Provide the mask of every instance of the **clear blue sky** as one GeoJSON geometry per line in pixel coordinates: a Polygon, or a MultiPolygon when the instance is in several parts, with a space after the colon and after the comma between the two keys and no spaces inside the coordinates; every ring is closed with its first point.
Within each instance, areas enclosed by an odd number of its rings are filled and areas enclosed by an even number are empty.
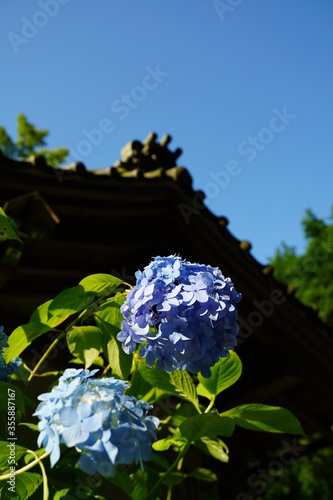
{"type": "Polygon", "coordinates": [[[206,1],[104,0],[15,0],[0,4],[1,90],[0,122],[14,138],[16,134],[16,115],[22,111],[37,127],[50,129],[49,147],[69,146],[73,156],[80,156],[88,168],[107,168],[119,158],[120,150],[129,140],[143,140],[150,131],[173,136],[170,149],[180,147],[184,150],[177,163],[188,168],[194,180],[194,187],[207,192],[206,204],[214,214],[226,216],[230,220],[229,229],[237,238],[251,240],[253,255],[264,264],[282,240],[302,251],[304,244],[300,222],[308,206],[320,217],[328,217],[332,203],[333,131],[333,79],[332,60],[333,38],[333,2],[329,0],[270,0],[228,0],[221,2],[206,1]],[[100,134],[90,135],[91,129],[102,128],[100,134]]]}

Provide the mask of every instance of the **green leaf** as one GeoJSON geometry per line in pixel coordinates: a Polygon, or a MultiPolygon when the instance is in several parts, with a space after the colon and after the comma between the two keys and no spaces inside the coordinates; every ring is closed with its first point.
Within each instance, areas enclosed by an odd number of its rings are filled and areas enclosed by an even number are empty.
{"type": "Polygon", "coordinates": [[[62,319],[62,321],[66,320],[70,316],[81,311],[87,307],[94,299],[95,295],[93,292],[86,292],[82,286],[80,285],[67,289],[58,294],[50,303],[48,309],[50,315],[56,316],[62,319]]]}
{"type": "Polygon", "coordinates": [[[146,500],[148,491],[148,476],[147,472],[144,472],[140,470],[138,470],[133,476],[133,481],[132,485],[131,498],[134,500],[146,500]]]}
{"type": "Polygon", "coordinates": [[[140,373],[143,379],[147,381],[151,386],[156,387],[170,394],[178,395],[177,391],[176,391],[174,386],[171,382],[170,375],[163,371],[163,372],[158,369],[156,365],[150,369],[147,365],[145,359],[139,359],[137,363],[140,373]]]}
{"type": "Polygon", "coordinates": [[[94,362],[102,349],[102,337],[99,328],[92,326],[74,326],[67,334],[67,342],[69,350],[72,354],[80,359],[85,361],[85,369],[89,368],[94,362]]]}
{"type": "Polygon", "coordinates": [[[56,491],[53,497],[53,500],[60,500],[64,499],[67,500],[73,498],[75,498],[70,496],[70,487],[64,489],[56,491]]]}
{"type": "Polygon", "coordinates": [[[153,455],[152,462],[153,462],[163,469],[168,470],[170,466],[170,464],[166,458],[162,455],[157,453],[153,453],[153,455]]]}
{"type": "MultiPolygon", "coordinates": [[[[13,403],[15,404],[15,408],[25,414],[25,396],[22,392],[17,386],[7,382],[0,381],[0,392],[1,396],[0,401],[0,411],[5,411],[7,412],[9,408],[14,408],[13,403]],[[15,393],[15,398],[9,397],[15,393]]],[[[29,401],[28,397],[26,401],[29,401]]]]}
{"type": "Polygon", "coordinates": [[[94,292],[95,295],[102,296],[109,295],[115,290],[122,284],[124,283],[122,280],[111,275],[105,274],[94,274],[83,279],[78,285],[82,286],[85,292],[94,292]]]}
{"type": "MultiPolygon", "coordinates": [[[[9,441],[0,441],[0,470],[2,471],[6,471],[9,469],[10,465],[15,465],[13,464],[9,464],[8,461],[10,454],[10,449],[9,444],[13,443],[9,441]]],[[[16,444],[16,441],[15,444],[15,457],[16,463],[21,458],[27,453],[27,449],[23,447],[16,444]]]]}
{"type": "Polygon", "coordinates": [[[96,310],[95,314],[95,318],[97,317],[101,319],[107,323],[114,326],[114,330],[117,334],[121,329],[121,324],[124,318],[120,310],[121,305],[125,302],[127,293],[118,293],[113,297],[108,299],[96,310]]]}
{"type": "Polygon", "coordinates": [[[197,479],[207,482],[214,482],[218,480],[218,479],[215,473],[208,469],[204,468],[197,468],[192,471],[188,474],[188,478],[189,477],[197,479]]]}
{"type": "Polygon", "coordinates": [[[139,360],[138,363],[139,371],[143,379],[147,381],[151,386],[156,387],[167,393],[174,395],[182,399],[184,399],[192,403],[197,408],[199,408],[199,404],[196,392],[195,386],[190,375],[185,371],[179,371],[177,370],[171,374],[169,374],[164,371],[160,371],[156,365],[151,368],[147,367],[145,360],[139,360]]]}
{"type": "Polygon", "coordinates": [[[1,500],[26,500],[36,491],[43,480],[41,475],[34,473],[26,472],[15,477],[15,492],[10,491],[9,488],[10,484],[7,484],[7,487],[4,487],[1,492],[1,500]]]}
{"type": "Polygon", "coordinates": [[[192,405],[190,404],[181,404],[180,408],[175,411],[172,415],[172,423],[175,427],[179,427],[182,423],[190,417],[197,415],[198,413],[197,409],[192,405]]]}
{"type": "Polygon", "coordinates": [[[102,345],[104,353],[112,369],[113,373],[122,379],[126,380],[128,377],[131,370],[133,355],[128,355],[123,351],[121,343],[115,338],[119,331],[114,325],[108,323],[96,314],[95,317],[95,321],[102,335],[102,345]]]}
{"type": "Polygon", "coordinates": [[[18,236],[14,230],[12,224],[2,208],[0,206],[0,242],[8,240],[14,240],[18,241],[22,243],[21,239],[18,236]]]}
{"type": "Polygon", "coordinates": [[[132,378],[131,385],[128,391],[128,394],[137,398],[138,399],[143,399],[143,396],[150,392],[152,389],[152,385],[143,378],[140,373],[136,362],[135,361],[134,368],[132,378]]]}
{"type": "Polygon", "coordinates": [[[211,369],[211,378],[204,378],[200,373],[198,376],[199,382],[197,389],[198,394],[209,398],[209,396],[216,396],[223,391],[235,383],[241,375],[242,371],[242,364],[240,359],[234,351],[230,351],[229,357],[221,358],[211,369]]]}
{"type": "Polygon", "coordinates": [[[179,371],[177,370],[170,375],[170,380],[172,384],[181,398],[186,400],[190,402],[197,408],[199,408],[198,395],[197,397],[196,388],[191,377],[187,371],[183,370],[179,371]]]}
{"type": "Polygon", "coordinates": [[[220,461],[225,463],[229,461],[229,455],[228,457],[229,450],[225,443],[220,439],[216,437],[212,438],[207,437],[203,437],[198,440],[193,444],[207,455],[212,457],[220,461]]]}
{"type": "Polygon", "coordinates": [[[270,406],[262,404],[246,404],[234,408],[225,412],[221,413],[221,416],[225,416],[233,418],[237,425],[246,429],[259,431],[263,431],[277,433],[281,433],[300,434],[305,435],[298,419],[289,411],[283,408],[279,407],[270,406]]]}
{"type": "MultiPolygon", "coordinates": [[[[179,472],[172,472],[162,481],[164,485],[165,485],[172,488],[182,483],[182,482],[185,478],[185,476],[183,473],[179,472]]],[[[164,473],[162,472],[158,474],[160,475],[158,476],[163,477],[164,473]]]]}
{"type": "Polygon", "coordinates": [[[54,328],[63,322],[64,320],[62,317],[53,315],[49,310],[49,307],[53,300],[49,300],[38,307],[36,309],[32,314],[29,320],[29,323],[41,323],[47,325],[51,328],[54,328]]]}
{"type": "Polygon", "coordinates": [[[18,356],[36,339],[51,330],[49,326],[38,322],[32,322],[24,325],[20,326],[14,330],[11,334],[8,339],[8,347],[4,349],[4,359],[6,363],[8,363],[18,356]]]}
{"type": "Polygon", "coordinates": [[[185,421],[180,426],[180,432],[191,442],[206,436],[211,437],[220,435],[225,436],[231,436],[235,427],[235,423],[232,418],[222,417],[216,413],[208,413],[191,417],[185,421]]]}
{"type": "Polygon", "coordinates": [[[177,434],[168,436],[155,442],[152,444],[152,448],[156,451],[164,451],[168,450],[171,446],[176,447],[178,450],[183,448],[186,444],[186,442],[185,438],[178,433],[177,434]]]}
{"type": "Polygon", "coordinates": [[[114,484],[118,486],[129,495],[130,495],[132,488],[132,482],[130,477],[126,472],[122,472],[118,470],[116,470],[116,474],[115,475],[111,480],[114,484]]]}
{"type": "Polygon", "coordinates": [[[25,426],[34,431],[39,432],[38,426],[39,425],[30,423],[22,422],[17,425],[20,425],[25,426]]]}

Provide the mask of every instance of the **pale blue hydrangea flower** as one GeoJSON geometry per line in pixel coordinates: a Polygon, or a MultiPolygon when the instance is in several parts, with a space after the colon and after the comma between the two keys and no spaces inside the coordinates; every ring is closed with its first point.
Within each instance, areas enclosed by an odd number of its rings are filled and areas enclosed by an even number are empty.
{"type": "Polygon", "coordinates": [[[126,353],[130,354],[136,350],[138,344],[142,344],[140,356],[145,357],[147,365],[151,368],[157,360],[158,369],[171,373],[176,369],[197,373],[201,372],[203,376],[209,377],[211,373],[210,368],[222,357],[229,356],[229,351],[237,345],[236,337],[238,330],[236,305],[241,299],[241,294],[237,292],[230,278],[225,278],[219,268],[187,262],[178,256],[161,257],[157,256],[143,271],[136,272],[137,284],[128,294],[127,299],[120,309],[125,319],[121,326],[121,331],[117,337],[126,353]]]}
{"type": "Polygon", "coordinates": [[[117,464],[125,464],[138,463],[152,458],[152,439],[156,439],[155,432],[159,424],[159,419],[147,413],[153,407],[145,402],[123,393],[128,386],[127,382],[113,378],[103,378],[98,380],[92,376],[99,370],[67,369],[59,379],[59,383],[51,392],[40,395],[38,399],[42,401],[34,414],[40,419],[39,426],[40,434],[38,440],[38,446],[44,445],[46,452],[50,453],[50,460],[52,468],[60,457],[60,444],[64,444],[68,447],[74,447],[82,453],[78,462],[79,468],[90,475],[97,472],[106,477],[114,476],[117,464]]]}

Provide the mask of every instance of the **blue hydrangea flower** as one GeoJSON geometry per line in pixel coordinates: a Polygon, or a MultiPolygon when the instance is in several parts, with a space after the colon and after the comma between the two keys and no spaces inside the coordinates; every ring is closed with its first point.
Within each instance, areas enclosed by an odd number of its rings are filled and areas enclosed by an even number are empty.
{"type": "Polygon", "coordinates": [[[50,453],[50,460],[52,468],[60,457],[60,444],[64,444],[68,447],[74,447],[82,453],[78,462],[79,468],[90,475],[98,471],[104,477],[113,477],[116,470],[116,464],[125,464],[138,463],[152,458],[152,439],[156,439],[155,432],[159,425],[159,419],[147,413],[153,407],[145,402],[123,393],[128,386],[127,382],[113,378],[103,378],[98,380],[92,376],[99,370],[67,369],[59,379],[58,385],[49,393],[41,394],[38,398],[41,402],[34,413],[40,420],[38,427],[40,431],[38,442],[38,446],[44,445],[46,452],[50,453]]]}
{"type": "Polygon", "coordinates": [[[9,382],[12,375],[17,372],[22,364],[22,361],[17,357],[12,361],[6,364],[3,357],[4,348],[8,347],[8,336],[4,332],[4,327],[0,325],[0,381],[9,382]]]}
{"type": "Polygon", "coordinates": [[[177,369],[201,374],[208,378],[211,374],[210,368],[222,357],[229,356],[229,351],[237,345],[236,337],[238,330],[236,305],[241,299],[241,294],[237,292],[230,278],[225,278],[219,268],[188,262],[175,255],[167,257],[157,257],[142,271],[136,272],[137,284],[128,294],[127,298],[121,309],[124,319],[117,337],[126,353],[130,354],[136,350],[138,344],[142,344],[139,355],[146,358],[147,366],[152,367],[156,361],[159,369],[170,373],[177,369]]]}

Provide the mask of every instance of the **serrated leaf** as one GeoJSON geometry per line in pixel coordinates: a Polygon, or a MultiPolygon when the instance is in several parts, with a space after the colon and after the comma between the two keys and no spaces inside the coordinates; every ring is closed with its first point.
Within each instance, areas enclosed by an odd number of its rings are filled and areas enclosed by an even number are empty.
{"type": "Polygon", "coordinates": [[[60,317],[63,321],[72,315],[81,311],[87,307],[94,299],[95,295],[93,292],[85,292],[84,288],[80,285],[67,289],[58,294],[49,304],[48,309],[50,315],[60,317]]]}
{"type": "Polygon", "coordinates": [[[228,454],[229,452],[228,448],[224,442],[220,439],[216,437],[212,438],[207,437],[203,437],[198,440],[193,444],[207,455],[212,457],[222,462],[226,463],[230,460],[228,454]]]}
{"type": "Polygon", "coordinates": [[[38,474],[34,473],[26,472],[15,477],[15,485],[14,492],[9,490],[9,485],[8,488],[3,488],[1,492],[1,500],[25,500],[29,498],[38,488],[42,481],[42,476],[38,474]]]}
{"type": "Polygon", "coordinates": [[[194,478],[202,481],[209,482],[214,482],[218,480],[218,479],[215,473],[208,469],[204,468],[198,468],[191,471],[188,475],[188,477],[194,478]]]}
{"type": "Polygon", "coordinates": [[[16,233],[9,219],[3,209],[0,206],[0,242],[2,242],[8,240],[14,240],[18,241],[22,243],[21,239],[19,237],[16,233]]]}
{"type": "Polygon", "coordinates": [[[90,367],[98,357],[102,349],[102,337],[99,328],[94,326],[74,326],[67,334],[67,342],[69,350],[72,354],[80,359],[85,361],[85,369],[90,367]]]}
{"type": "Polygon", "coordinates": [[[79,285],[82,286],[85,292],[94,292],[95,295],[102,296],[108,295],[117,289],[120,285],[124,283],[122,280],[114,276],[107,274],[95,274],[87,277],[80,281],[79,285]]]}
{"type": "Polygon", "coordinates": [[[197,388],[198,394],[209,398],[208,394],[214,397],[235,383],[241,375],[242,371],[242,364],[240,359],[234,351],[230,351],[229,357],[221,358],[211,369],[211,375],[209,378],[205,378],[200,374],[198,375],[199,383],[197,388]]]}
{"type": "Polygon", "coordinates": [[[199,407],[198,397],[196,392],[196,388],[190,375],[187,371],[183,370],[179,371],[177,370],[170,375],[170,381],[175,388],[180,397],[190,402],[197,408],[199,407]]]}
{"type": "Polygon", "coordinates": [[[280,407],[270,406],[262,404],[246,404],[234,408],[225,412],[221,413],[221,416],[227,416],[233,418],[237,425],[246,429],[260,431],[279,433],[285,433],[306,435],[305,434],[298,419],[288,410],[280,407]]]}
{"type": "MultiPolygon", "coordinates": [[[[8,470],[9,466],[9,465],[13,465],[15,464],[8,464],[8,461],[10,453],[10,449],[9,445],[13,443],[12,441],[0,441],[0,470],[5,471],[3,470],[8,470]]],[[[16,444],[16,441],[15,444],[15,460],[17,461],[21,458],[27,453],[27,449],[23,447],[16,444]]]]}
{"type": "Polygon", "coordinates": [[[131,370],[133,355],[127,355],[123,350],[120,342],[115,338],[119,330],[115,330],[114,325],[109,324],[96,314],[95,319],[96,323],[102,335],[101,339],[102,343],[103,351],[111,367],[114,374],[125,380],[127,379],[131,370]]]}
{"type": "Polygon", "coordinates": [[[20,326],[14,330],[11,334],[8,339],[8,347],[4,349],[4,359],[6,363],[8,363],[18,356],[36,339],[42,335],[50,331],[50,326],[36,322],[32,322],[24,325],[20,326]]]}
{"type": "Polygon", "coordinates": [[[235,423],[232,418],[222,417],[216,413],[208,413],[191,417],[185,421],[180,426],[180,432],[191,442],[206,436],[210,437],[222,435],[223,436],[231,436],[235,427],[235,423]]]}
{"type": "Polygon", "coordinates": [[[190,375],[185,371],[176,371],[171,374],[159,370],[156,365],[151,368],[147,367],[145,360],[139,360],[137,364],[142,378],[148,382],[151,386],[156,387],[169,394],[174,395],[182,399],[184,399],[192,403],[197,409],[199,405],[195,387],[190,375]]]}

